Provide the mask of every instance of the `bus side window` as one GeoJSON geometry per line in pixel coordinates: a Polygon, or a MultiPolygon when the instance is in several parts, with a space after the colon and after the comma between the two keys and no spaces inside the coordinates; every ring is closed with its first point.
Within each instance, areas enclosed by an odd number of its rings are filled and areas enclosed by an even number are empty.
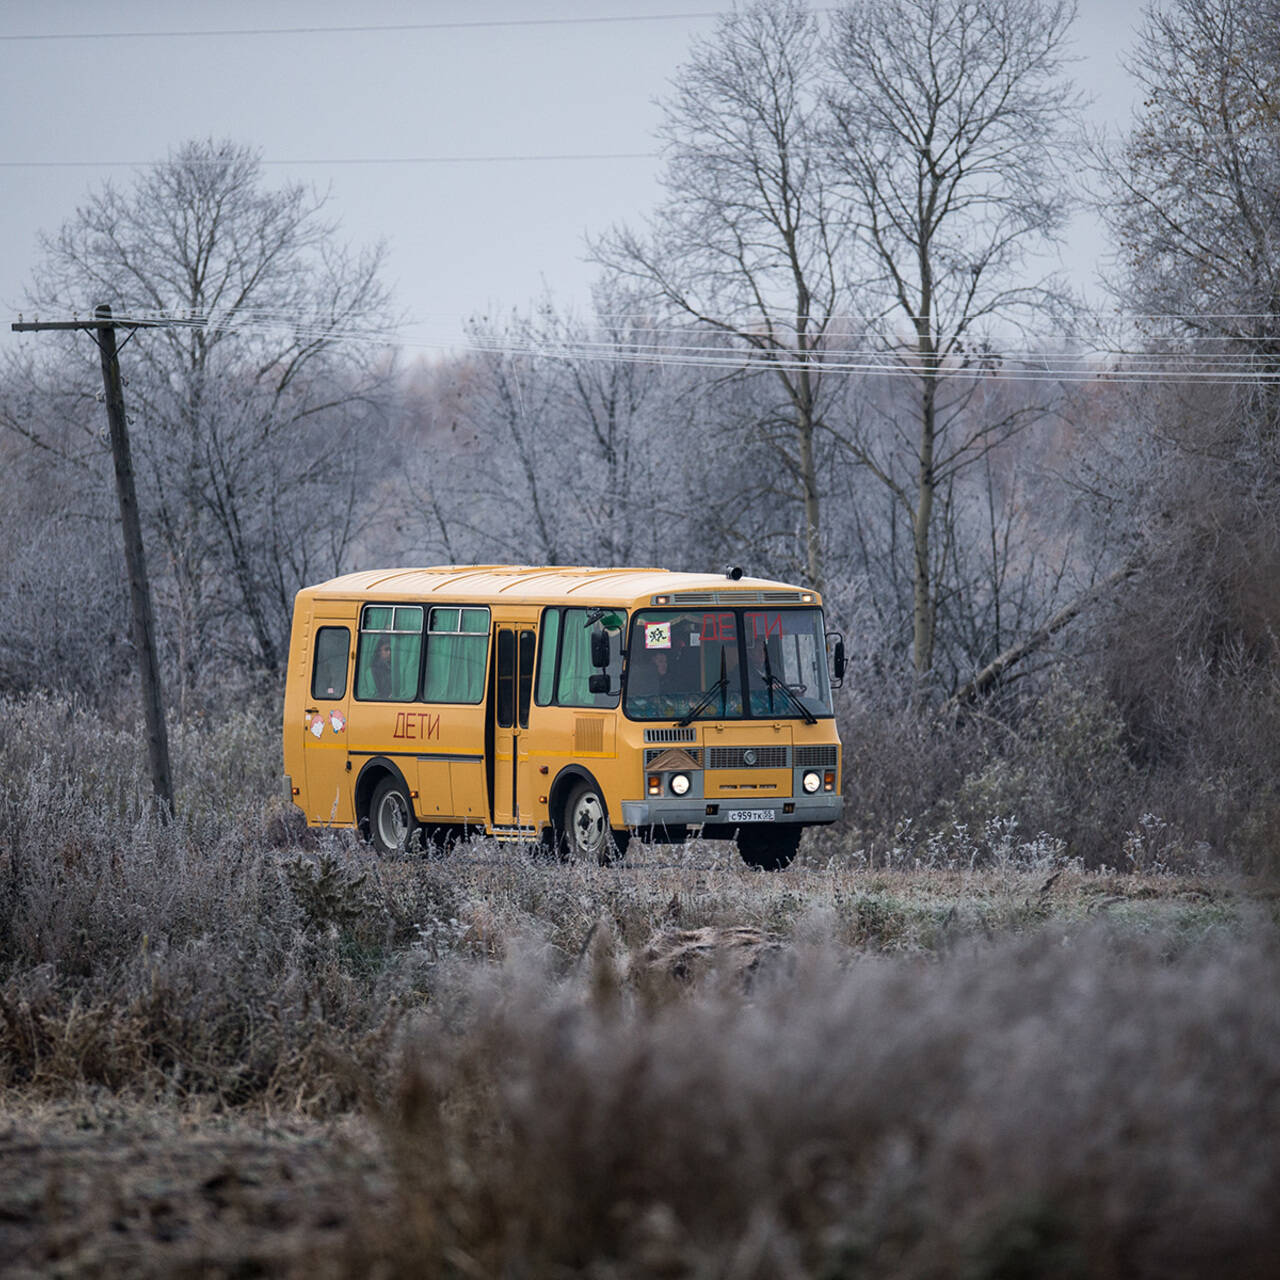
{"type": "Polygon", "coordinates": [[[544,610],[542,621],[542,635],[536,689],[536,703],[541,706],[550,705],[555,699],[555,677],[561,627],[561,609],[550,607],[544,610]]]}
{"type": "Polygon", "coordinates": [[[317,634],[314,656],[311,695],[314,700],[339,700],[345,697],[346,691],[350,634],[346,627],[321,627],[317,634]]]}
{"type": "Polygon", "coordinates": [[[431,609],[428,626],[428,642],[422,699],[427,702],[460,703],[479,703],[484,695],[490,624],[489,609],[482,607],[436,607],[431,609]]]}
{"type": "Polygon", "coordinates": [[[411,701],[417,696],[420,675],[423,631],[423,610],[421,606],[368,606],[362,610],[360,642],[357,653],[356,698],[363,700],[392,701],[411,701]]]}
{"type": "Polygon", "coordinates": [[[502,728],[513,727],[515,706],[515,632],[500,630],[497,637],[498,643],[496,658],[496,724],[502,728]]]}
{"type": "Polygon", "coordinates": [[[591,662],[591,638],[593,623],[586,608],[567,608],[563,613],[558,675],[555,701],[558,705],[577,707],[617,707],[621,672],[621,643],[623,631],[610,632],[611,660],[608,670],[613,694],[593,694],[589,688],[590,676],[596,672],[591,662]]]}
{"type": "Polygon", "coordinates": [[[518,707],[519,724],[521,728],[528,728],[530,705],[532,695],[536,637],[533,630],[522,630],[519,635],[519,658],[518,707]]]}

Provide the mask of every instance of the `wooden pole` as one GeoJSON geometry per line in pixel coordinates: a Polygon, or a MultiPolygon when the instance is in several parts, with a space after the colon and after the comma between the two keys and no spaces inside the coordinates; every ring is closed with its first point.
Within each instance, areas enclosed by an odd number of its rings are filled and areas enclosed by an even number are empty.
{"type": "MultiPolygon", "coordinates": [[[[96,306],[93,320],[16,322],[11,327],[14,332],[34,332],[52,330],[92,332],[99,348],[131,600],[133,641],[137,652],[146,723],[153,792],[166,816],[173,815],[174,807],[161,681],[156,653],[152,607],[133,472],[116,339],[116,328],[109,304],[96,306]]],[[[124,321],[126,328],[168,327],[165,321],[124,321]]]]}
{"type": "Polygon", "coordinates": [[[174,808],[161,681],[155,643],[153,615],[131,456],[116,339],[110,306],[103,304],[94,309],[102,371],[131,600],[133,641],[137,652],[147,730],[153,792],[167,814],[172,815],[174,808]]]}

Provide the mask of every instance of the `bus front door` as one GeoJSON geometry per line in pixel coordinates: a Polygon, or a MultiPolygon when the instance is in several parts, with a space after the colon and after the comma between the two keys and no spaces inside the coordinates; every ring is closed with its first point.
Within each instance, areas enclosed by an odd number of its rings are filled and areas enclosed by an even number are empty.
{"type": "Polygon", "coordinates": [[[536,636],[533,629],[498,623],[495,627],[494,664],[490,703],[492,739],[491,778],[492,824],[498,834],[530,835],[533,809],[530,799],[529,750],[526,742],[532,693],[536,636]]]}

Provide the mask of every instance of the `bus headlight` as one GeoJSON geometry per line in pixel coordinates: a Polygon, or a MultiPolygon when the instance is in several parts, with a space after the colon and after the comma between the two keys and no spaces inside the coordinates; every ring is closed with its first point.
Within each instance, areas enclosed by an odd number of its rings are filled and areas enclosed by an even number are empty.
{"type": "Polygon", "coordinates": [[[670,779],[670,788],[673,794],[680,796],[687,794],[690,788],[690,779],[688,775],[683,773],[676,773],[670,779]]]}
{"type": "Polygon", "coordinates": [[[816,772],[808,772],[803,775],[802,785],[805,792],[811,794],[815,793],[822,787],[822,777],[816,772]]]}

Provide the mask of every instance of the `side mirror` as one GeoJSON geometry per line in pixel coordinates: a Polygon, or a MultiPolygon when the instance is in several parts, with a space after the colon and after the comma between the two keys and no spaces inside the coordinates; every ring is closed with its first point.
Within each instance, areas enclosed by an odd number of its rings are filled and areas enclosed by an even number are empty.
{"type": "Polygon", "coordinates": [[[588,681],[588,689],[591,694],[611,694],[609,674],[601,673],[590,675],[588,681]]]}
{"type": "Polygon", "coordinates": [[[602,628],[597,628],[592,631],[590,644],[591,662],[596,669],[603,669],[608,667],[610,662],[610,643],[608,635],[602,628]]]}
{"type": "Polygon", "coordinates": [[[844,641],[842,635],[837,632],[827,632],[827,640],[835,639],[832,662],[833,676],[833,687],[841,687],[846,669],[846,658],[844,641]]]}

